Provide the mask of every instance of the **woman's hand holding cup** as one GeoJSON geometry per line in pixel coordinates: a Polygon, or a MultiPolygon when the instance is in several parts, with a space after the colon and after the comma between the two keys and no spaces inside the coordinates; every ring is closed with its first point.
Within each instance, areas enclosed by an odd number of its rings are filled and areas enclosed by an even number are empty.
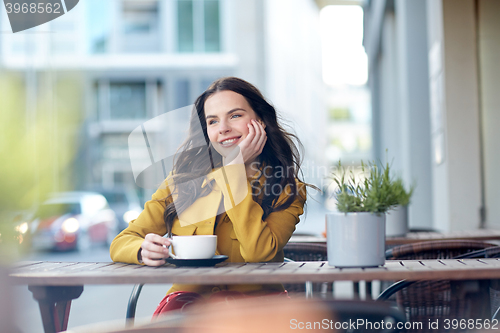
{"type": "Polygon", "coordinates": [[[149,266],[160,266],[165,264],[165,258],[169,256],[169,252],[170,240],[168,239],[153,233],[150,233],[146,235],[144,240],[141,246],[141,254],[143,263],[149,266]]]}

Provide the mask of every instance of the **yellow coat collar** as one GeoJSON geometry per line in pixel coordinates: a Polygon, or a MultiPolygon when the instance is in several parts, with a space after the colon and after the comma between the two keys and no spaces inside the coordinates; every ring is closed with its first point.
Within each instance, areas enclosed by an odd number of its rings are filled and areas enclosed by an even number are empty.
{"type": "MultiPolygon", "coordinates": [[[[174,223],[172,231],[175,234],[194,234],[207,235],[215,233],[214,232],[215,221],[222,198],[222,193],[216,182],[213,182],[215,172],[221,168],[212,170],[212,172],[205,176],[202,184],[202,188],[206,187],[209,183],[212,183],[212,191],[206,196],[198,198],[191,206],[182,213],[174,223]]],[[[260,171],[247,180],[251,181],[257,179],[259,176],[259,182],[262,187],[265,181],[265,177],[262,171],[263,169],[261,165],[260,171]]]]}

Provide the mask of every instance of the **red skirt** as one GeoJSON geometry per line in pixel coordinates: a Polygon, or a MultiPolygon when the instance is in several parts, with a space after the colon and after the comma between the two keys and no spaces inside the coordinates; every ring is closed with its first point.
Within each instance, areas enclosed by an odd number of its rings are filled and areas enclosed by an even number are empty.
{"type": "MultiPolygon", "coordinates": [[[[179,291],[178,292],[174,292],[165,296],[159,304],[153,315],[153,318],[172,310],[179,310],[183,311],[187,308],[194,304],[222,302],[228,302],[245,298],[257,298],[260,296],[250,296],[237,291],[222,291],[214,293],[207,300],[201,295],[195,292],[179,291]]],[[[272,293],[265,296],[280,295],[289,298],[287,291],[279,293],[272,293]]]]}

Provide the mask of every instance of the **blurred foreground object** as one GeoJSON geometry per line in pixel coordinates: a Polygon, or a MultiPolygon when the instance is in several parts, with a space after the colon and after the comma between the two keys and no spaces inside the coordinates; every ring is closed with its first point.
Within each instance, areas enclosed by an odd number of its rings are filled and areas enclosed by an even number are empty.
{"type": "Polygon", "coordinates": [[[296,330],[290,327],[292,321],[296,319],[297,323],[314,322],[320,322],[327,317],[330,321],[331,314],[321,302],[306,302],[302,300],[293,300],[270,296],[238,300],[230,300],[195,306],[184,312],[172,311],[167,315],[161,316],[156,320],[152,322],[148,319],[138,320],[134,327],[126,327],[116,322],[95,324],[78,327],[67,331],[69,333],[154,333],[158,332],[167,333],[211,333],[215,332],[220,333],[271,333],[292,332],[296,330]]]}
{"type": "Polygon", "coordinates": [[[77,149],[75,149],[81,113],[76,111],[81,103],[77,92],[79,83],[78,77],[69,75],[65,78],[59,78],[50,85],[36,85],[42,77],[38,78],[34,75],[25,76],[0,71],[0,155],[2,159],[0,166],[0,234],[0,252],[11,260],[15,260],[19,252],[18,247],[26,244],[27,231],[26,227],[36,207],[48,192],[71,188],[76,183],[71,167],[77,149]]]}
{"type": "Polygon", "coordinates": [[[158,332],[167,333],[276,333],[300,331],[314,331],[345,332],[349,330],[349,323],[352,332],[397,332],[396,326],[405,327],[404,313],[384,302],[342,300],[318,301],[299,299],[288,299],[278,296],[268,296],[235,300],[227,299],[195,305],[182,312],[172,311],[151,322],[149,318],[138,322],[132,327],[115,322],[87,325],[67,331],[73,333],[154,333],[158,332]],[[384,328],[381,327],[383,321],[384,328]]]}
{"type": "Polygon", "coordinates": [[[183,333],[196,333],[200,332],[209,333],[252,333],[256,332],[269,333],[277,333],[294,331],[296,329],[307,323],[322,322],[325,318],[326,321],[335,320],[327,307],[322,302],[308,302],[301,300],[292,300],[269,296],[270,297],[253,298],[235,301],[230,300],[211,304],[203,306],[197,309],[193,309],[193,313],[184,325],[183,333]]]}
{"type": "Polygon", "coordinates": [[[184,325],[183,333],[251,333],[255,332],[274,333],[301,331],[356,332],[398,332],[397,325],[404,327],[405,319],[404,313],[386,303],[369,301],[337,300],[320,301],[304,300],[291,300],[273,296],[269,297],[256,298],[220,303],[215,303],[202,307],[197,313],[193,307],[193,314],[184,325]]]}
{"type": "Polygon", "coordinates": [[[8,280],[7,270],[4,265],[0,261],[0,325],[0,333],[16,333],[21,331],[15,329],[13,320],[14,316],[13,309],[13,301],[12,288],[8,280]]]}

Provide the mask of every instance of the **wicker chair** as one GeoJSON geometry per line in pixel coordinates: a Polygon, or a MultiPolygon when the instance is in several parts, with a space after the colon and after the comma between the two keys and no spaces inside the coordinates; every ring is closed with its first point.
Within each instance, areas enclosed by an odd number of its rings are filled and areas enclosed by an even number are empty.
{"type": "MultiPolygon", "coordinates": [[[[395,300],[400,307],[404,309],[408,322],[427,322],[445,318],[452,319],[476,319],[489,317],[489,280],[482,280],[469,284],[470,290],[465,291],[459,288],[459,282],[447,280],[439,281],[407,281],[403,280],[394,284],[381,293],[377,300],[395,300]],[[485,304],[484,299],[488,300],[485,304]]],[[[477,241],[451,240],[447,241],[435,241],[410,244],[394,247],[386,252],[386,258],[391,259],[438,259],[461,258],[476,258],[492,256],[492,252],[488,248],[496,248],[495,244],[477,241]]],[[[408,330],[408,332],[435,332],[424,325],[424,330],[408,330]]]]}
{"type": "Polygon", "coordinates": [[[466,259],[485,258],[496,258],[500,257],[500,246],[496,245],[495,246],[482,249],[455,256],[454,259],[466,259]]]}
{"type": "MultiPolygon", "coordinates": [[[[285,257],[293,261],[327,261],[327,248],[326,244],[296,243],[288,243],[283,249],[285,257]]],[[[305,292],[306,299],[312,297],[314,292],[319,293],[320,297],[325,298],[333,293],[333,283],[320,282],[316,283],[306,282],[304,285],[303,283],[297,284],[284,284],[285,289],[292,296],[303,296],[305,292]]]]}
{"type": "Polygon", "coordinates": [[[397,246],[386,251],[386,259],[396,259],[394,260],[403,259],[447,259],[452,258],[471,252],[497,246],[496,244],[479,241],[457,240],[439,240],[435,241],[421,242],[397,246]]]}
{"type": "MultiPolygon", "coordinates": [[[[490,306],[492,317],[492,319],[500,320],[500,280],[490,280],[490,286],[489,290],[490,294],[490,306]]],[[[461,259],[484,258],[500,258],[500,246],[496,246],[494,247],[489,247],[485,249],[472,252],[462,255],[455,257],[457,259],[461,259]]]]}

